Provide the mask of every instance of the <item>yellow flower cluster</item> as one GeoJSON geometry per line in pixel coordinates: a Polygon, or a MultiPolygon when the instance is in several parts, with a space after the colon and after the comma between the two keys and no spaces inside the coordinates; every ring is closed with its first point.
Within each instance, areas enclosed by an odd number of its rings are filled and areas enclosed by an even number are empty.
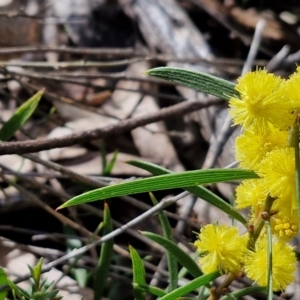
{"type": "MultiPolygon", "coordinates": [[[[248,277],[256,281],[260,286],[267,286],[268,270],[268,260],[266,235],[264,235],[257,241],[253,250],[248,249],[247,244],[248,234],[244,235],[240,235],[237,228],[223,225],[214,224],[208,224],[200,230],[200,234],[194,244],[200,253],[199,263],[202,270],[205,274],[217,271],[223,274],[232,273],[239,275],[244,271],[248,277]]],[[[294,279],[294,275],[296,268],[296,258],[292,247],[280,240],[275,240],[272,245],[272,263],[273,291],[284,290],[294,279]]]]}
{"type": "Polygon", "coordinates": [[[290,143],[291,129],[300,110],[300,68],[287,81],[264,70],[249,72],[239,79],[236,88],[240,94],[240,98],[231,98],[229,104],[230,108],[229,112],[235,124],[241,125],[243,129],[242,133],[236,140],[235,153],[241,167],[247,169],[253,170],[261,177],[257,179],[244,181],[236,190],[236,208],[243,208],[250,207],[252,212],[252,222],[254,222],[261,213],[268,195],[275,199],[272,208],[273,214],[271,221],[273,232],[280,239],[289,240],[298,234],[298,208],[296,196],[295,169],[295,152],[294,145],[290,143]]]}
{"type": "MultiPolygon", "coordinates": [[[[262,221],[262,214],[265,210],[267,201],[272,200],[268,213],[272,231],[272,267],[273,291],[282,290],[293,281],[296,268],[296,259],[293,249],[286,243],[298,234],[298,206],[296,192],[295,150],[292,137],[295,133],[292,129],[300,110],[300,66],[295,73],[286,80],[262,70],[250,72],[239,78],[236,88],[240,96],[231,98],[229,102],[229,112],[234,124],[242,126],[242,134],[236,139],[235,152],[236,158],[239,162],[240,167],[255,171],[260,178],[243,181],[236,189],[236,209],[250,208],[249,227],[255,230],[262,221]]],[[[199,262],[204,273],[215,271],[238,274],[242,272],[262,286],[267,286],[268,252],[265,230],[260,228],[258,235],[254,241],[249,238],[250,234],[241,236],[236,228],[210,224],[201,229],[198,240],[194,243],[201,255],[199,262]]]]}

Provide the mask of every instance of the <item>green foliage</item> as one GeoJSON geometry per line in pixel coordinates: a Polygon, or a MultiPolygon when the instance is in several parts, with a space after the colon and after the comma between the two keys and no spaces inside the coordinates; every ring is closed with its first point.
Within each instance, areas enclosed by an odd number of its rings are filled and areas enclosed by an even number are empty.
{"type": "Polygon", "coordinates": [[[3,126],[0,130],[0,140],[5,141],[9,140],[15,133],[18,130],[24,125],[34,112],[38,105],[43,93],[43,91],[39,91],[28,100],[24,103],[15,111],[13,115],[3,126]]]}
{"type": "Polygon", "coordinates": [[[209,170],[204,170],[188,171],[180,173],[168,174],[147,178],[130,181],[122,182],[118,184],[112,185],[86,192],[73,198],[61,205],[58,209],[95,201],[132,194],[136,194],[146,192],[163,190],[175,188],[182,188],[206,184],[236,180],[258,178],[258,175],[252,171],[237,169],[211,169],[209,170]]]}
{"type": "Polygon", "coordinates": [[[43,300],[47,299],[52,300],[59,300],[63,298],[58,295],[59,290],[53,290],[51,285],[47,284],[45,280],[41,280],[42,267],[43,259],[41,258],[36,266],[32,267],[28,266],[31,274],[32,281],[32,285],[30,291],[26,291],[12,282],[11,280],[7,279],[7,282],[11,289],[14,299],[15,300],[43,300]]]}
{"type": "MultiPolygon", "coordinates": [[[[228,203],[218,196],[202,186],[194,186],[192,187],[185,187],[185,189],[200,198],[223,211],[225,213],[244,224],[246,224],[246,221],[243,216],[228,203]]],[[[154,175],[173,174],[171,171],[154,164],[146,162],[138,161],[129,161],[128,163],[132,165],[146,170],[154,175]]]]}
{"type": "Polygon", "coordinates": [[[203,286],[208,284],[213,280],[220,276],[219,272],[214,272],[214,273],[203,275],[200,277],[196,278],[185,285],[176,289],[164,296],[159,299],[161,300],[171,300],[176,299],[189,293],[203,286]]]}
{"type": "Polygon", "coordinates": [[[111,173],[114,167],[117,160],[118,154],[119,152],[116,150],[114,153],[112,158],[110,162],[105,164],[104,168],[103,169],[103,176],[109,176],[111,173]]]}
{"type": "Polygon", "coordinates": [[[137,300],[145,300],[145,290],[139,285],[142,285],[146,284],[145,277],[145,271],[144,267],[143,262],[138,253],[132,246],[129,246],[130,254],[132,262],[133,278],[133,289],[134,299],[137,300]]]}
{"type": "MultiPolygon", "coordinates": [[[[107,279],[108,274],[110,266],[112,254],[113,254],[113,247],[114,243],[113,239],[103,243],[102,245],[98,262],[95,272],[94,285],[93,290],[94,288],[94,300],[97,300],[102,298],[107,279]]],[[[110,233],[113,229],[109,208],[107,204],[105,204],[104,208],[103,231],[103,235],[110,233]]]]}
{"type": "Polygon", "coordinates": [[[147,71],[146,74],[177,83],[200,91],[209,94],[228,100],[233,96],[238,96],[238,93],[235,89],[235,84],[225,80],[205,73],[188,70],[183,69],[179,68],[165,67],[159,67],[147,71]]]}
{"type": "Polygon", "coordinates": [[[145,284],[139,284],[139,286],[145,290],[145,292],[149,293],[156,296],[161,297],[167,295],[167,292],[159,288],[145,284]]]}
{"type": "MultiPolygon", "coordinates": [[[[8,281],[7,276],[5,272],[1,267],[0,270],[0,286],[8,284],[8,281]]],[[[5,299],[7,294],[7,290],[5,290],[0,292],[0,300],[4,300],[5,299]]]]}
{"type": "Polygon", "coordinates": [[[102,141],[100,146],[102,163],[102,175],[105,176],[110,176],[111,173],[114,167],[117,160],[118,155],[119,151],[118,150],[114,151],[112,159],[108,162],[107,160],[107,156],[106,145],[104,141],[102,141]]]}

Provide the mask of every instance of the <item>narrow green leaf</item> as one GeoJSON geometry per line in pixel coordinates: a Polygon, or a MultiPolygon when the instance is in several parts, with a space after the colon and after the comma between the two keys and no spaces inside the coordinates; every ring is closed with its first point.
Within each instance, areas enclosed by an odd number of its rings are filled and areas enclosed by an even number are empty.
{"type": "Polygon", "coordinates": [[[138,253],[132,246],[129,246],[130,254],[132,261],[133,276],[133,280],[134,298],[137,300],[145,300],[146,298],[146,294],[144,289],[139,286],[142,285],[146,284],[145,275],[145,270],[143,262],[138,253]]]}
{"type": "MultiPolygon", "coordinates": [[[[171,291],[177,288],[178,284],[178,270],[177,261],[174,256],[173,254],[168,251],[167,250],[166,256],[167,254],[167,259],[169,275],[170,284],[169,287],[169,291],[171,291]]],[[[171,241],[173,241],[172,234],[172,229],[168,219],[164,211],[159,211],[158,214],[163,231],[163,234],[165,238],[171,241]]],[[[158,202],[155,197],[151,192],[150,195],[152,201],[154,205],[158,204],[158,202]]]]}
{"type": "Polygon", "coordinates": [[[188,171],[181,173],[167,174],[154,177],[139,179],[131,181],[127,181],[86,192],[73,198],[61,205],[58,209],[89,202],[100,200],[132,194],[176,188],[181,188],[198,185],[220,182],[245,179],[258,178],[258,175],[251,171],[239,169],[210,169],[208,170],[202,170],[188,171]]]}
{"type": "Polygon", "coordinates": [[[139,284],[146,284],[145,277],[145,271],[143,262],[137,251],[131,246],[129,244],[129,248],[132,261],[133,271],[133,282],[139,284]]]}
{"type": "Polygon", "coordinates": [[[200,300],[204,300],[208,297],[204,298],[199,297],[201,298],[197,297],[198,298],[192,297],[181,297],[176,300],[195,300],[195,299],[200,300]]]}
{"type": "Polygon", "coordinates": [[[259,293],[264,293],[267,291],[266,288],[266,287],[255,286],[251,286],[246,288],[245,288],[231,293],[227,295],[222,297],[220,300],[228,300],[232,299],[228,296],[231,295],[235,296],[234,297],[238,299],[241,297],[248,295],[259,293]]]}
{"type": "Polygon", "coordinates": [[[118,150],[116,150],[113,155],[112,159],[111,160],[105,167],[103,171],[103,176],[109,176],[111,173],[116,162],[118,154],[119,153],[118,150]]]}
{"type": "Polygon", "coordinates": [[[17,296],[21,299],[30,299],[30,294],[26,291],[20,287],[19,287],[15,284],[8,278],[7,277],[7,282],[13,292],[17,296]],[[25,298],[22,298],[23,297],[25,298]]]}
{"type": "Polygon", "coordinates": [[[13,115],[3,126],[0,130],[0,140],[5,141],[9,140],[15,133],[18,130],[24,125],[31,116],[35,110],[42,96],[43,92],[44,91],[39,91],[28,100],[24,103],[15,111],[13,115]]]}
{"type": "MultiPolygon", "coordinates": [[[[241,214],[233,208],[230,204],[226,202],[221,198],[202,186],[196,186],[192,187],[183,187],[188,191],[193,194],[218,208],[233,218],[244,224],[247,222],[241,214]]],[[[154,175],[172,174],[173,172],[169,170],[154,164],[146,162],[138,161],[128,161],[129,164],[146,170],[154,175]]]]}
{"type": "Polygon", "coordinates": [[[173,82],[182,85],[198,90],[205,93],[209,94],[228,100],[233,96],[239,96],[239,93],[235,89],[235,84],[215,76],[200,72],[188,70],[180,68],[164,67],[159,67],[157,68],[151,69],[145,72],[148,75],[153,76],[173,82]]]}
{"type": "Polygon", "coordinates": [[[212,272],[214,273],[207,274],[200,277],[196,278],[185,285],[175,290],[160,298],[160,300],[173,300],[185,295],[190,292],[191,292],[200,287],[204,285],[206,285],[213,280],[220,276],[221,275],[217,272],[212,272]]]}
{"type": "Polygon", "coordinates": [[[163,290],[154,286],[146,285],[148,284],[139,284],[140,287],[144,289],[147,293],[150,293],[156,296],[161,297],[166,295],[167,293],[163,290]]]}
{"type": "Polygon", "coordinates": [[[54,300],[59,299],[63,299],[63,297],[59,295],[58,295],[60,291],[61,290],[56,289],[58,290],[54,290],[50,292],[47,292],[47,293],[44,297],[45,300],[47,299],[51,300],[56,299],[54,300]]]}
{"type": "MultiPolygon", "coordinates": [[[[1,267],[0,270],[0,286],[2,286],[8,284],[7,276],[5,272],[1,267]]],[[[0,292],[0,300],[4,300],[6,298],[8,290],[4,290],[0,292]]]]}
{"type": "Polygon", "coordinates": [[[171,253],[172,253],[179,263],[187,269],[192,276],[197,277],[201,276],[203,274],[202,273],[197,264],[190,256],[181,249],[173,242],[159,235],[149,232],[142,231],[141,233],[149,238],[159,244],[171,253]]]}
{"type": "Polygon", "coordinates": [[[32,268],[29,265],[29,267],[36,289],[37,290],[39,289],[40,283],[41,272],[42,270],[43,258],[40,258],[40,259],[36,265],[32,268]]]}
{"type": "Polygon", "coordinates": [[[20,298],[22,297],[22,295],[20,291],[19,290],[18,286],[12,281],[8,278],[7,279],[7,283],[12,291],[15,295],[16,296],[20,298]]]}
{"type": "MultiPolygon", "coordinates": [[[[102,244],[98,264],[95,273],[94,288],[93,286],[94,292],[94,300],[102,299],[103,292],[106,285],[108,273],[109,272],[111,257],[112,257],[114,241],[111,239],[102,244]]],[[[113,229],[109,208],[106,202],[104,207],[103,222],[103,235],[109,234],[113,229]]]]}
{"type": "MultiPolygon", "coordinates": [[[[184,278],[188,272],[188,270],[184,267],[182,267],[179,272],[178,276],[179,280],[180,278],[184,278]]],[[[200,254],[198,251],[195,251],[191,256],[190,254],[190,258],[194,261],[195,261],[199,258],[200,254]]]]}

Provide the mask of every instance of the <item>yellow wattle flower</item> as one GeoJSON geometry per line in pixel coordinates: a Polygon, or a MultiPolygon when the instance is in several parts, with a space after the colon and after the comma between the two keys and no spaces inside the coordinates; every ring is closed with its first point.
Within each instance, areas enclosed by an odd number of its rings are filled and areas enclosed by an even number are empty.
{"type": "Polygon", "coordinates": [[[223,225],[214,224],[209,224],[202,228],[201,229],[197,239],[194,243],[201,256],[199,260],[200,267],[204,273],[210,273],[216,271],[223,273],[233,272],[237,274],[242,271],[242,266],[246,249],[246,241],[245,237],[240,235],[236,227],[230,227],[223,225]]]}
{"type": "Polygon", "coordinates": [[[300,67],[298,67],[295,73],[292,74],[288,80],[286,80],[282,87],[284,92],[288,98],[290,103],[293,105],[293,109],[295,112],[299,112],[300,110],[300,67]]]}
{"type": "Polygon", "coordinates": [[[293,210],[297,210],[296,191],[295,173],[295,169],[294,148],[290,147],[283,149],[277,149],[270,152],[266,156],[266,157],[261,164],[258,174],[262,177],[265,187],[269,192],[272,197],[277,198],[273,206],[277,210],[282,211],[285,215],[289,215],[293,210]]]}
{"type": "MultiPolygon", "coordinates": [[[[281,291],[285,289],[289,284],[293,282],[295,274],[297,260],[294,252],[292,247],[281,241],[273,242],[272,249],[272,267],[273,289],[275,291],[281,291]]],[[[255,245],[255,252],[249,250],[246,256],[245,261],[245,272],[248,277],[256,282],[261,286],[267,286],[268,280],[267,275],[268,277],[268,258],[267,245],[266,238],[262,238],[257,241],[255,245]]]]}
{"type": "Polygon", "coordinates": [[[235,155],[236,159],[239,163],[240,167],[253,170],[258,170],[260,163],[264,159],[266,154],[271,151],[278,148],[283,148],[287,146],[288,138],[288,131],[281,131],[271,125],[269,131],[265,133],[257,132],[251,127],[245,130],[241,135],[236,138],[235,145],[235,155]]]}
{"type": "Polygon", "coordinates": [[[229,111],[230,115],[233,120],[234,125],[241,125],[244,130],[252,126],[255,131],[265,133],[268,131],[271,125],[284,130],[288,129],[293,123],[296,117],[291,113],[295,110],[295,105],[289,101],[285,92],[282,87],[284,82],[282,78],[269,73],[265,70],[259,70],[247,73],[238,79],[238,82],[235,88],[240,94],[240,98],[234,97],[229,100],[229,111]]]}
{"type": "Polygon", "coordinates": [[[263,183],[264,182],[260,179],[249,179],[241,182],[241,183],[236,189],[236,195],[235,202],[236,208],[240,209],[248,207],[263,207],[268,194],[268,191],[263,183]]]}

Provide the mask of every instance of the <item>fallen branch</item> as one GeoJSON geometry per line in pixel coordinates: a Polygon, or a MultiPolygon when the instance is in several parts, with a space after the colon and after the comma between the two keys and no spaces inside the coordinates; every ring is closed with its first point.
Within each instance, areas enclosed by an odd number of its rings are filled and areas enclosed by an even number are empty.
{"type": "Polygon", "coordinates": [[[209,100],[205,102],[186,101],[160,110],[159,112],[151,113],[142,116],[121,121],[117,124],[107,126],[103,128],[96,128],[92,130],[71,134],[60,138],[56,138],[41,140],[32,140],[17,142],[4,142],[0,144],[0,155],[9,154],[21,154],[34,152],[70,146],[77,144],[90,142],[90,141],[126,132],[134,129],[140,126],[142,126],[168,118],[188,113],[214,105],[223,104],[223,100],[213,98],[209,98],[209,100]]]}

